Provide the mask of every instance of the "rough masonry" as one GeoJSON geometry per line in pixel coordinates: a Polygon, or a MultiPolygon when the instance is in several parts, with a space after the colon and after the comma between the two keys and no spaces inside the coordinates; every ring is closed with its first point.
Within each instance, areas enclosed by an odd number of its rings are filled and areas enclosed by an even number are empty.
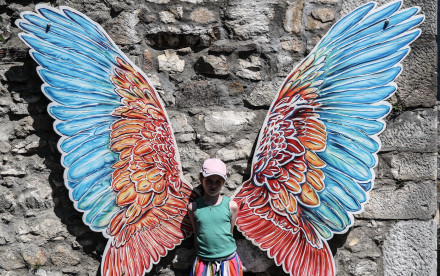
{"type": "MultiPolygon", "coordinates": [[[[338,18],[367,1],[355,0],[145,0],[51,0],[45,2],[54,6],[67,5],[79,10],[101,24],[119,46],[149,77],[165,102],[176,136],[185,176],[195,187],[200,163],[209,156],[216,156],[227,162],[230,174],[224,193],[230,196],[249,175],[250,164],[257,136],[273,96],[283,80],[297,62],[303,59],[338,18]]],[[[0,0],[0,32],[6,41],[0,45],[0,275],[99,275],[100,260],[107,240],[99,233],[95,233],[82,223],[81,214],[75,210],[63,182],[63,171],[56,145],[59,138],[52,128],[53,119],[45,112],[48,101],[40,91],[41,82],[35,71],[36,65],[28,54],[28,48],[17,38],[18,30],[13,23],[22,11],[32,10],[39,1],[0,0]]],[[[395,108],[387,118],[388,128],[380,135],[382,146],[376,171],[377,179],[365,212],[356,216],[355,224],[347,234],[335,236],[329,243],[335,256],[337,275],[422,275],[437,275],[437,190],[438,114],[436,104],[437,82],[436,1],[406,0],[405,6],[419,5],[426,16],[422,35],[412,46],[412,51],[403,64],[404,71],[397,81],[400,89],[389,100],[395,108]]],[[[237,232],[235,236],[248,275],[280,276],[286,274],[260,251],[237,232]]],[[[168,254],[148,275],[174,276],[187,275],[195,253],[190,238],[168,254]]]]}

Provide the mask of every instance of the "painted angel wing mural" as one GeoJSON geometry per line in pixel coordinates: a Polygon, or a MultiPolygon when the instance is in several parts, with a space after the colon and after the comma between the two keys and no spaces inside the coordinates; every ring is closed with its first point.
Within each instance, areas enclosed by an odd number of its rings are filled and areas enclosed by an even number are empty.
{"type": "Polygon", "coordinates": [[[374,3],[369,3],[357,9],[337,22],[312,51],[287,77],[270,108],[260,133],[252,164],[251,178],[245,182],[234,198],[240,209],[237,221],[238,229],[249,239],[263,250],[290,275],[313,276],[326,276],[335,274],[333,258],[326,241],[335,233],[344,233],[353,223],[353,215],[362,212],[373,184],[375,167],[380,146],[378,135],[386,127],[383,118],[390,112],[391,106],[385,100],[397,89],[394,80],[402,70],[399,63],[409,52],[408,45],[420,35],[420,29],[413,29],[425,19],[416,7],[400,10],[401,0],[382,7],[376,8],[374,3]]]}
{"type": "Polygon", "coordinates": [[[47,110],[55,120],[54,129],[62,137],[57,145],[62,155],[62,164],[65,168],[64,180],[77,210],[84,212],[83,220],[93,231],[100,231],[109,239],[104,254],[101,269],[101,275],[142,275],[185,238],[191,230],[190,222],[185,218],[187,205],[191,192],[191,186],[183,182],[178,152],[169,120],[157,93],[144,74],[123,54],[100,26],[76,10],[66,7],[57,9],[37,4],[36,13],[24,12],[16,23],[24,32],[20,34],[21,39],[31,48],[30,54],[39,65],[38,72],[44,83],[42,87],[43,93],[52,101],[47,110]]]}

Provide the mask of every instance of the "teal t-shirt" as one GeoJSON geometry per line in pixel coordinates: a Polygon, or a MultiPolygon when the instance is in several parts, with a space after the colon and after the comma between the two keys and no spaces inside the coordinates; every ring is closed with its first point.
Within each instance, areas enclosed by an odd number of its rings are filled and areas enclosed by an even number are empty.
{"type": "Polygon", "coordinates": [[[230,231],[231,227],[231,213],[229,207],[230,198],[223,196],[220,204],[212,206],[205,205],[202,196],[196,200],[197,204],[197,208],[195,214],[195,219],[197,227],[197,236],[198,256],[202,259],[208,260],[221,259],[230,255],[236,251],[236,244],[232,234],[230,231]]]}

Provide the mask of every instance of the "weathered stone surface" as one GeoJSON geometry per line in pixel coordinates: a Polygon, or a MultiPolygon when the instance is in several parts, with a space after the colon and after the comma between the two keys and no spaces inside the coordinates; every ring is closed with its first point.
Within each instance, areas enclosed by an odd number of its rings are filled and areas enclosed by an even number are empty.
{"type": "Polygon", "coordinates": [[[224,148],[220,149],[217,153],[217,157],[222,160],[226,162],[229,161],[233,161],[241,159],[247,158],[251,155],[252,145],[253,147],[253,142],[247,139],[242,139],[238,141],[237,141],[232,149],[224,148]]]}
{"type": "Polygon", "coordinates": [[[79,254],[77,251],[73,251],[71,247],[67,245],[63,244],[59,244],[61,245],[56,246],[52,255],[50,256],[51,260],[54,264],[55,265],[59,267],[66,266],[72,266],[79,264],[80,260],[81,259],[79,254]]]}
{"type": "Polygon", "coordinates": [[[210,157],[210,155],[203,151],[197,148],[189,146],[179,147],[180,156],[183,169],[190,169],[192,163],[201,164],[202,164],[204,160],[210,157]]]}
{"type": "Polygon", "coordinates": [[[436,188],[436,183],[433,181],[412,182],[412,181],[405,182],[389,180],[381,180],[377,179],[375,185],[375,186],[370,193],[370,200],[365,208],[365,212],[357,216],[372,219],[423,219],[427,220],[432,218],[435,214],[436,210],[436,194],[431,192],[436,188]]]}
{"type": "Polygon", "coordinates": [[[172,73],[183,72],[185,64],[184,60],[180,59],[176,52],[174,51],[165,50],[163,55],[160,55],[157,57],[160,71],[168,71],[172,73]]]}
{"type": "Polygon", "coordinates": [[[1,249],[0,252],[0,260],[4,260],[0,263],[0,268],[7,270],[12,270],[21,268],[25,267],[25,264],[21,258],[17,253],[14,249],[14,251],[10,249],[1,249]]]}
{"type": "Polygon", "coordinates": [[[277,85],[279,84],[275,84],[272,82],[260,82],[249,95],[244,98],[245,102],[246,102],[250,105],[256,107],[269,107],[274,99],[277,92],[278,92],[278,88],[277,85]]]}
{"type": "Polygon", "coordinates": [[[204,120],[205,122],[205,127],[208,131],[213,132],[218,132],[216,133],[235,131],[242,129],[245,125],[250,123],[257,115],[253,112],[237,111],[239,112],[231,111],[214,111],[207,115],[204,120]]]}
{"type": "Polygon", "coordinates": [[[255,41],[266,42],[268,41],[267,34],[269,31],[270,19],[273,17],[274,11],[270,3],[276,1],[252,0],[235,0],[229,2],[230,7],[226,11],[226,26],[230,28],[235,37],[241,40],[254,39],[255,41]]]}
{"type": "Polygon", "coordinates": [[[166,23],[172,23],[176,22],[176,20],[174,14],[170,12],[166,11],[163,11],[159,13],[159,17],[161,22],[166,23]]]}
{"type": "Polygon", "coordinates": [[[437,87],[432,85],[437,81],[437,43],[428,41],[421,39],[419,39],[411,45],[411,52],[402,64],[404,69],[401,75],[397,80],[397,83],[399,87],[397,94],[404,107],[413,107],[417,106],[432,107],[436,105],[437,91],[437,87]]]}
{"type": "Polygon", "coordinates": [[[306,26],[306,30],[311,30],[309,31],[318,30],[323,30],[328,29],[331,25],[331,23],[324,23],[319,20],[314,19],[313,16],[309,16],[307,17],[306,26]]]}
{"type": "Polygon", "coordinates": [[[426,153],[406,152],[401,153],[391,153],[381,154],[379,159],[378,172],[377,176],[380,178],[393,178],[399,180],[426,180],[428,179],[435,180],[437,175],[436,158],[436,153],[426,153]]]}
{"type": "Polygon", "coordinates": [[[207,9],[205,8],[198,8],[191,12],[190,17],[192,20],[197,22],[203,24],[214,22],[216,21],[216,19],[213,13],[207,9]]]}
{"type": "Polygon", "coordinates": [[[117,44],[124,45],[128,45],[140,43],[142,39],[136,31],[135,27],[139,22],[139,16],[140,10],[137,10],[133,12],[122,12],[115,18],[110,22],[106,24],[109,28],[106,29],[108,33],[112,34],[112,38],[117,44]]]}
{"type": "Polygon", "coordinates": [[[42,269],[41,268],[37,270],[34,275],[37,276],[62,276],[63,274],[62,272],[58,271],[54,271],[42,269]]]}
{"type": "Polygon", "coordinates": [[[300,33],[302,25],[302,17],[304,5],[304,0],[297,0],[299,1],[292,2],[288,2],[288,6],[286,10],[285,17],[283,23],[284,28],[286,32],[298,34],[300,33]]]}
{"type": "Polygon", "coordinates": [[[411,220],[398,222],[389,232],[383,244],[384,272],[385,275],[421,275],[432,276],[437,275],[437,256],[436,251],[437,229],[435,221],[430,220],[426,221],[411,220]]]}
{"type": "Polygon", "coordinates": [[[433,109],[421,109],[417,110],[404,112],[397,117],[388,122],[386,130],[379,136],[382,142],[382,151],[398,150],[399,151],[424,152],[436,152],[437,150],[436,140],[437,130],[437,124],[436,111],[433,109]]]}
{"type": "Polygon", "coordinates": [[[153,57],[152,52],[147,49],[145,51],[144,49],[143,55],[144,61],[143,65],[143,69],[147,71],[152,69],[153,67],[153,57]]]}
{"type": "Polygon", "coordinates": [[[227,57],[221,56],[208,55],[203,57],[199,58],[195,65],[195,70],[200,73],[213,76],[224,77],[229,75],[229,70],[226,58],[227,57]]]}
{"type": "Polygon", "coordinates": [[[312,11],[311,14],[313,18],[322,22],[325,23],[333,21],[335,18],[335,12],[333,9],[325,8],[320,8],[312,11]]]}
{"type": "MultiPolygon", "coordinates": [[[[357,8],[366,1],[316,0],[268,0],[184,0],[180,1],[158,0],[137,1],[133,0],[61,0],[51,4],[72,6],[98,21],[122,49],[125,54],[147,73],[165,105],[173,125],[185,176],[193,186],[197,185],[200,165],[206,157],[220,156],[228,162],[228,180],[222,192],[231,196],[250,174],[252,147],[270,104],[282,81],[291,70],[317,43],[341,11],[357,8]],[[207,74],[194,68],[199,58],[209,56],[221,59],[217,69],[227,68],[228,75],[207,74]],[[175,54],[177,62],[159,69],[158,57],[166,50],[175,54]]],[[[59,137],[52,129],[53,120],[47,115],[46,108],[48,101],[39,90],[40,83],[35,72],[35,63],[29,57],[26,47],[17,36],[19,30],[12,24],[21,11],[34,9],[36,2],[24,4],[17,0],[1,1],[3,24],[0,29],[7,41],[0,50],[0,241],[0,275],[98,275],[100,257],[106,243],[101,234],[92,232],[81,222],[81,215],[73,207],[63,183],[63,168],[59,163],[60,155],[55,147],[59,137]],[[13,252],[11,270],[2,269],[3,252],[13,252]],[[48,258],[43,267],[36,269],[39,261],[41,249],[48,258]],[[51,256],[66,256],[64,262],[51,256]]],[[[405,7],[417,4],[428,17],[421,26],[423,34],[412,46],[412,51],[404,62],[402,76],[397,79],[398,92],[389,100],[396,108],[387,119],[391,128],[380,135],[383,145],[377,172],[378,180],[364,215],[358,215],[351,230],[329,241],[335,257],[338,276],[369,275],[406,275],[414,262],[419,274],[425,276],[432,271],[419,269],[424,259],[430,267],[436,260],[426,258],[426,245],[412,237],[421,232],[420,239],[431,236],[423,230],[409,230],[413,226],[399,225],[396,219],[424,219],[428,221],[415,221],[416,226],[430,221],[435,213],[435,154],[437,150],[437,110],[433,110],[436,96],[436,31],[437,4],[433,1],[405,0],[405,7]],[[393,240],[389,233],[400,233],[410,241],[393,240]],[[402,259],[391,250],[411,252],[402,259]],[[385,264],[384,251],[390,260],[385,264]]],[[[186,240],[158,263],[148,275],[186,276],[194,254],[192,241],[186,240]]],[[[245,265],[257,276],[280,276],[286,274],[256,247],[249,251],[239,234],[238,246],[244,248],[245,265]],[[261,254],[261,258],[245,257],[249,253],[261,254]]]]}
{"type": "Polygon", "coordinates": [[[24,260],[25,260],[29,267],[34,268],[34,269],[39,267],[45,265],[47,261],[47,254],[44,249],[35,245],[31,244],[30,244],[23,249],[21,253],[24,260]]]}
{"type": "Polygon", "coordinates": [[[284,38],[280,39],[280,44],[283,49],[288,51],[297,52],[297,53],[302,52],[303,48],[302,42],[300,40],[293,38],[284,38]]]}
{"type": "Polygon", "coordinates": [[[273,260],[268,258],[265,252],[261,250],[257,247],[247,240],[237,240],[237,252],[242,262],[245,272],[251,272],[255,273],[262,272],[266,271],[269,267],[273,266],[274,264],[273,260]]]}
{"type": "Polygon", "coordinates": [[[212,83],[207,81],[195,81],[185,85],[182,92],[178,93],[176,96],[176,102],[177,106],[182,108],[185,107],[203,107],[212,105],[216,103],[216,99],[218,98],[216,86],[212,83]]]}
{"type": "Polygon", "coordinates": [[[260,80],[262,79],[261,72],[262,65],[262,61],[259,57],[253,56],[252,56],[247,60],[239,59],[238,62],[239,67],[237,71],[236,72],[237,75],[243,78],[251,80],[260,80]]]}

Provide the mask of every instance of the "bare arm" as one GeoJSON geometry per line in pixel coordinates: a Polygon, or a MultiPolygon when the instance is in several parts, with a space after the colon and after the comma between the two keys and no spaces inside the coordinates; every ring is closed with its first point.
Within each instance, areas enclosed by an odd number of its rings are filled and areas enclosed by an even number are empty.
{"type": "Polygon", "coordinates": [[[235,226],[238,213],[238,206],[236,202],[232,200],[229,202],[229,206],[231,214],[231,233],[233,232],[234,226],[235,226]]]}
{"type": "Polygon", "coordinates": [[[187,211],[188,209],[188,214],[193,230],[194,244],[196,251],[198,251],[197,242],[197,226],[196,224],[194,215],[197,209],[197,203],[195,202],[191,202],[188,206],[187,211]]]}

